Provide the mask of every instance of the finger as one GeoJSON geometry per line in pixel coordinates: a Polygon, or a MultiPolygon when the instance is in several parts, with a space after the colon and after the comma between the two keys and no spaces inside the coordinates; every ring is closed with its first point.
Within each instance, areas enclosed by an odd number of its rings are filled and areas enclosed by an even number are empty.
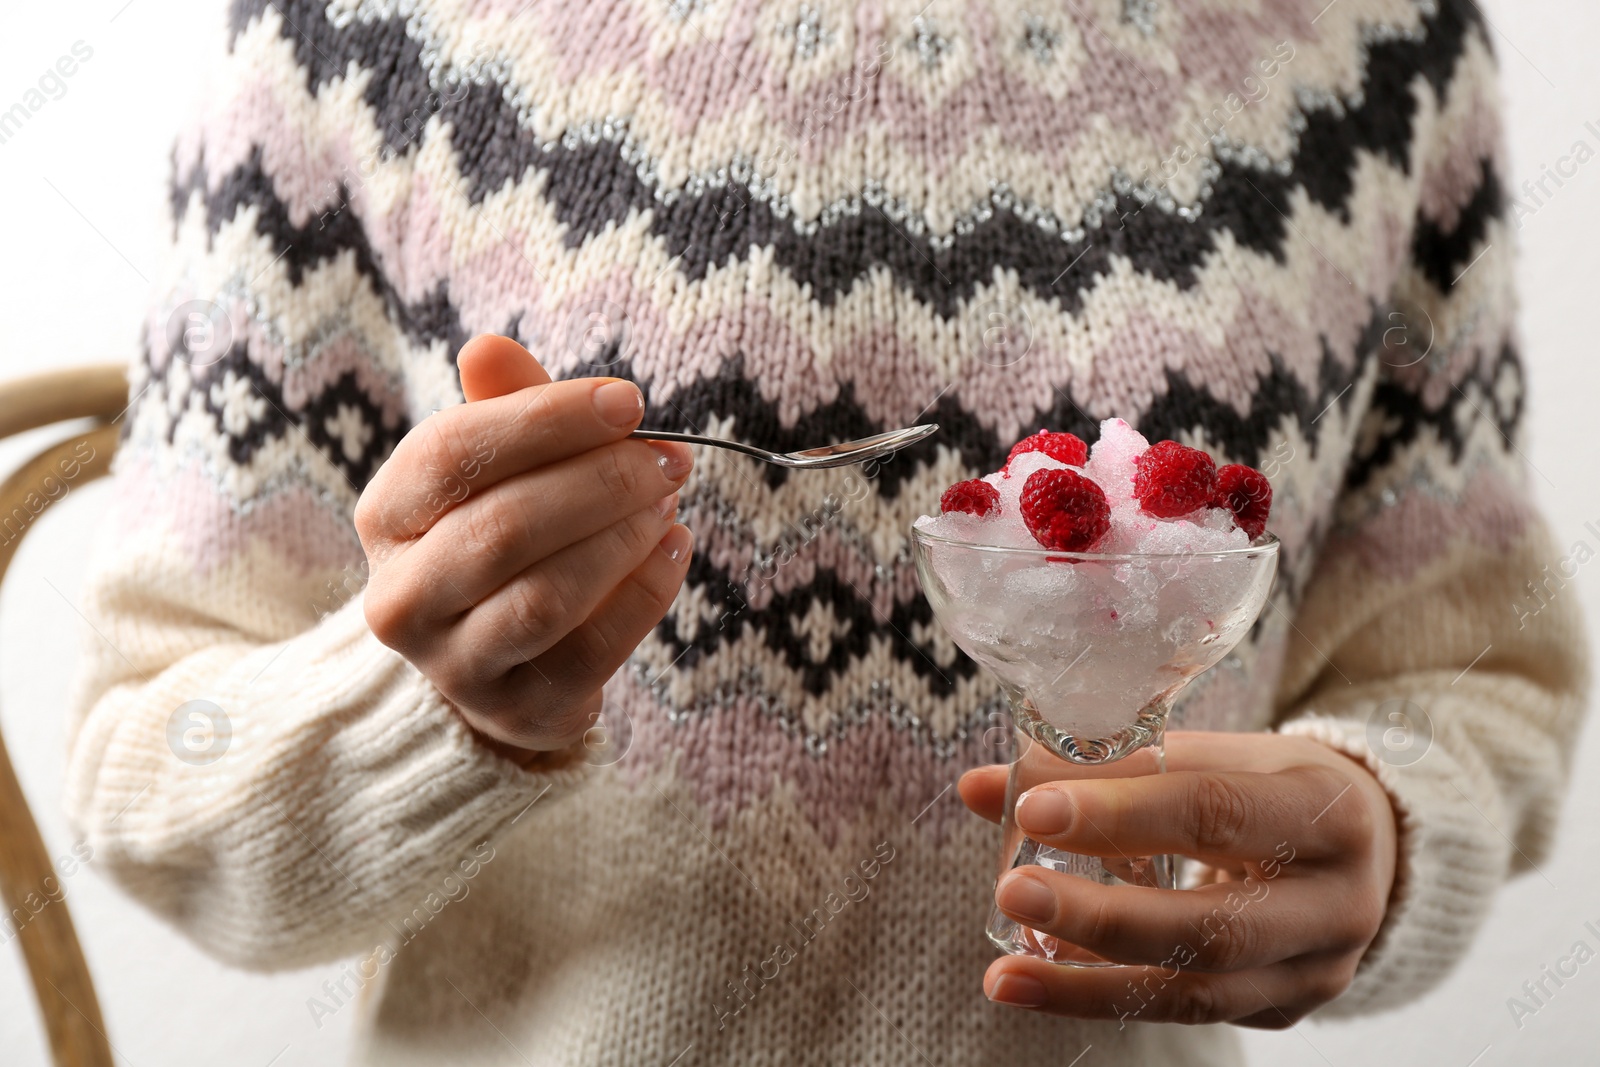
{"type": "Polygon", "coordinates": [[[1268,1004],[1262,1011],[1231,1019],[1232,1025],[1256,1029],[1275,1030],[1289,1029],[1312,1012],[1343,994],[1352,983],[1360,955],[1332,958],[1310,956],[1284,962],[1278,966],[1286,969],[1297,982],[1298,988],[1268,1004]]]}
{"type": "Polygon", "coordinates": [[[559,551],[526,569],[467,612],[446,638],[447,645],[465,661],[470,661],[477,676],[494,678],[540,656],[593,614],[607,595],[646,561],[671,526],[676,500],[668,496],[659,507],[647,507],[559,551]]]}
{"type": "Polygon", "coordinates": [[[479,335],[466,343],[458,353],[457,367],[464,396],[468,402],[507,395],[522,389],[550,383],[551,378],[534,356],[512,338],[495,335],[479,335]]]}
{"type": "Polygon", "coordinates": [[[591,724],[575,711],[557,721],[540,721],[537,736],[528,737],[527,708],[562,707],[577,703],[575,696],[592,692],[608,680],[664,616],[682,584],[692,553],[693,536],[685,525],[675,524],[642,564],[624,579],[589,617],[542,656],[511,671],[502,679],[498,703],[503,710],[497,717],[509,735],[503,739],[530,747],[555,747],[575,742],[591,724]]]}
{"type": "MultiPolygon", "coordinates": [[[[604,695],[598,691],[573,704],[550,705],[534,704],[515,710],[507,709],[496,715],[476,715],[473,721],[473,729],[489,743],[491,748],[525,767],[543,766],[551,768],[565,764],[565,757],[582,757],[579,744],[598,720],[604,706],[604,695]],[[559,714],[552,715],[550,708],[560,708],[559,714]]],[[[535,696],[539,701],[549,700],[550,687],[541,683],[542,688],[535,696]]]]}
{"type": "MultiPolygon", "coordinates": [[[[437,412],[410,431],[377,473],[357,509],[357,524],[363,535],[411,541],[423,535],[471,494],[483,493],[507,479],[572,458],[624,439],[637,425],[643,410],[643,398],[635,384],[618,379],[581,379],[538,386],[437,412]]],[[[649,442],[639,454],[686,469],[693,457],[685,444],[649,442]]]]}
{"type": "Polygon", "coordinates": [[[1009,768],[1003,764],[973,768],[962,775],[957,784],[958,793],[969,810],[990,822],[999,823],[1002,818],[1009,768]]]}
{"type": "MultiPolygon", "coordinates": [[[[587,757],[588,750],[587,731],[579,737],[587,743],[581,746],[574,743],[537,749],[514,745],[494,737],[475,726],[475,732],[491,749],[529,770],[544,771],[558,770],[587,757]]],[[[604,695],[597,691],[581,708],[573,710],[590,726],[599,721],[604,708],[604,695]]]]}
{"type": "Polygon", "coordinates": [[[1162,1022],[1198,1025],[1258,1017],[1270,1011],[1294,1022],[1347,987],[1344,966],[1325,962],[1304,967],[1299,960],[1225,975],[1191,973],[1175,966],[1135,967],[1064,967],[1031,957],[1003,956],[988,967],[983,988],[991,1000],[1061,1016],[1129,1022],[1162,1022]]]}
{"type": "Polygon", "coordinates": [[[1343,923],[1335,896],[1326,879],[1269,879],[1252,875],[1240,882],[1205,885],[1191,890],[1166,890],[1135,886],[1106,886],[1078,876],[1026,865],[1005,873],[997,883],[996,902],[1001,911],[1028,928],[1073,944],[1114,963],[1152,965],[1175,959],[1178,965],[1197,971],[1216,972],[1252,969],[1305,953],[1333,948],[1356,950],[1366,943],[1352,913],[1349,924],[1343,923]]]}
{"type": "MultiPolygon", "coordinates": [[[[425,612],[417,612],[412,622],[418,629],[458,617],[535,564],[634,515],[660,505],[684,484],[690,468],[660,464],[660,454],[645,441],[618,442],[502,482],[451,510],[392,566],[388,579],[408,603],[431,605],[425,612]]],[[[666,532],[664,524],[650,544],[666,532]]]]}
{"type": "Polygon", "coordinates": [[[1326,765],[1304,765],[1277,772],[1188,771],[1130,777],[1050,782],[1030,789],[1018,799],[1015,818],[1020,829],[1034,840],[1068,851],[1097,856],[1131,856],[1177,853],[1203,860],[1222,859],[1267,862],[1286,847],[1309,859],[1337,856],[1360,843],[1362,828],[1349,819],[1318,819],[1330,799],[1349,787],[1352,780],[1326,765]]]}

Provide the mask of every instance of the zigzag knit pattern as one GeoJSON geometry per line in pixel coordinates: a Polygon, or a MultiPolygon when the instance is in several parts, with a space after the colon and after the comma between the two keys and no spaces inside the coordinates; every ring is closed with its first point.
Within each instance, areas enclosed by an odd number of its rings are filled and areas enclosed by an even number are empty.
{"type": "MultiPolygon", "coordinates": [[[[949,483],[995,468],[1016,439],[1044,425],[1091,439],[1106,416],[1267,472],[1284,560],[1274,600],[1244,647],[1196,686],[1176,725],[1256,730],[1324,711],[1313,733],[1352,750],[1388,676],[1457,671],[1490,639],[1493,666],[1542,661],[1540,731],[1575,715],[1576,652],[1561,611],[1517,639],[1488,605],[1445,639],[1412,632],[1352,661],[1351,647],[1457,576],[1535,559],[1543,542],[1516,443],[1523,415],[1493,54],[1470,0],[1107,0],[1016,5],[996,0],[597,0],[589,2],[236,0],[219,87],[204,119],[176,145],[170,198],[175,252],[145,330],[119,471],[122,530],[165,530],[160,546],[109,548],[90,597],[109,634],[148,634],[157,614],[175,629],[172,648],[131,636],[146,675],[208,655],[217,631],[175,619],[210,618],[254,648],[235,663],[166,674],[263,702],[242,680],[286,642],[319,663],[371,639],[327,596],[363,564],[349,519],[361,490],[411,426],[461,396],[452,361],[466,338],[490,330],[516,336],[557,376],[624,375],[645,389],[648,426],[713,433],[785,451],[932,419],[942,431],[871,472],[791,473],[703,450],[679,511],[697,535],[694,562],[674,608],[608,689],[609,707],[631,723],[632,750],[606,787],[672,827],[678,796],[748,869],[790,870],[746,832],[782,823],[790,849],[849,850],[885,812],[917,813],[963,769],[991,760],[1001,694],[936,626],[916,584],[907,533],[949,483]],[[221,341],[173,327],[193,301],[216,310],[221,341]]],[[[381,892],[326,885],[342,912],[242,860],[225,881],[265,919],[300,902],[279,936],[240,923],[143,868],[164,831],[100,817],[119,799],[102,756],[79,755],[77,816],[105,837],[109,865],[227,957],[298,963],[362,940],[336,931],[403,901],[422,876],[350,838],[381,892]]],[[[1428,803],[1379,767],[1407,820],[1403,895],[1424,929],[1457,931],[1433,946],[1398,918],[1346,1002],[1352,1011],[1425,990],[1457,957],[1506,861],[1502,840],[1460,828],[1483,890],[1438,904],[1428,857],[1428,803]]],[[[382,696],[324,693],[305,709],[334,738],[379,703],[475,768],[433,788],[473,799],[409,814],[444,851],[517,815],[531,781],[477,758],[406,664],[384,667],[382,696]]],[[[979,886],[993,858],[947,796],[914,825],[933,866],[979,886]]],[[[84,682],[85,751],[120,751],[107,690],[138,679],[103,656],[84,682]]],[[[1072,1055],[1057,1024],[1035,1019],[976,1045],[945,1035],[975,1063],[1032,1049],[1072,1055]]],[[[635,1039],[592,1031],[547,1045],[551,1062],[644,1062],[635,1039]]],[[[814,1062],[889,1062],[906,1053],[842,1036],[814,1062]]],[[[432,996],[401,971],[381,1025],[405,1030],[405,1005],[432,996]]],[[[1532,828],[1555,804],[1555,791],[1512,803],[1532,828]]],[[[307,818],[337,837],[345,814],[306,798],[307,818]]],[[[688,892],[658,903],[660,917],[695,915],[688,892]]],[[[132,700],[160,720],[159,685],[132,700]]],[[[1491,718],[1505,709],[1494,694],[1472,706],[1491,718]]],[[[750,1026],[781,1050],[799,1040],[750,1026]]],[[[280,736],[264,703],[256,729],[280,736]]]]}
{"type": "MultiPolygon", "coordinates": [[[[1483,41],[1471,4],[1393,5],[1382,23],[1353,15],[1312,29],[1300,14],[1196,13],[1140,65],[1068,8],[1053,20],[980,6],[953,21],[924,16],[891,35],[886,13],[741,4],[726,11],[718,45],[665,6],[617,4],[617,25],[582,46],[592,16],[566,12],[515,21],[428,7],[302,3],[236,5],[231,47],[251,59],[232,103],[178,150],[171,201],[180,230],[283,252],[252,279],[227,279],[246,309],[309,287],[338,289],[327,318],[269,356],[244,335],[199,375],[231,385],[196,390],[236,465],[302,437],[342,477],[325,486],[344,509],[420,412],[416,377],[442,378],[459,344],[479,330],[513,333],[560,375],[623,374],[647,389],[650,427],[715,431],[784,451],[932,418],[943,430],[875,473],[866,504],[843,501],[838,480],[712,459],[684,500],[700,545],[680,607],[641,654],[636,675],[680,722],[734,701],[796,740],[808,760],[885,720],[942,759],[975,760],[999,700],[993,686],[935,630],[910,568],[905,529],[951,479],[994,468],[1017,437],[1042,424],[1093,438],[1099,418],[1123,416],[1152,438],[1194,437],[1226,460],[1272,467],[1273,451],[1299,447],[1359,492],[1426,430],[1460,467],[1470,429],[1487,418],[1497,432],[1488,461],[1504,462],[1520,411],[1520,371],[1511,338],[1478,334],[1447,372],[1452,390],[1428,403],[1405,382],[1375,381],[1398,285],[1415,284],[1440,301],[1504,215],[1491,141],[1462,145],[1459,159],[1418,158],[1418,129],[1439,114],[1472,108],[1483,41]],[[1191,110],[1156,93],[1140,107],[1106,87],[1187,83],[1216,104],[1191,110]],[[1407,212],[1360,207],[1380,185],[1445,188],[1407,212]],[[673,74],[701,60],[739,92],[685,94],[673,74]],[[1350,455],[1363,416],[1390,426],[1365,455],[1350,455]],[[1414,235],[1389,258],[1361,252],[1388,229],[1414,235]],[[1004,352],[985,339],[997,312],[1016,335],[1004,352]],[[383,375],[326,356],[331,348],[382,366],[383,375]],[[1106,130],[1088,121],[1100,99],[1116,106],[1106,130]],[[235,396],[256,409],[234,430],[235,396]],[[287,395],[301,365],[318,379],[287,395]]],[[[1302,581],[1331,504],[1279,492],[1287,595],[1302,581]]],[[[152,330],[147,366],[157,379],[182,359],[152,330]]],[[[912,795],[947,769],[929,766],[912,795]]]]}

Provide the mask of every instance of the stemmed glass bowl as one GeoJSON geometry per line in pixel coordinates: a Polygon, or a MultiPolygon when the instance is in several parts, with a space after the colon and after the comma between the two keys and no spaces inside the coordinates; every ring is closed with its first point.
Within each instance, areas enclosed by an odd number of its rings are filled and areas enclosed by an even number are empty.
{"type": "MultiPolygon", "coordinates": [[[[1164,772],[1163,736],[1167,717],[1177,696],[1196,677],[1225,657],[1250,630],[1267,599],[1276,571],[1279,542],[1269,533],[1244,547],[1217,551],[1162,554],[1101,554],[985,545],[948,539],[919,528],[912,530],[917,574],[934,616],[958,646],[999,681],[1011,707],[1016,747],[1005,799],[999,874],[1026,863],[1085,877],[1102,884],[1174,888],[1173,856],[1095,857],[1061,851],[1027,839],[1014,825],[1015,801],[1031,787],[1052,780],[1131,776],[1164,772]]],[[[988,936],[1002,950],[1080,966],[1109,965],[1095,954],[1018,924],[996,909],[989,920],[988,936]]]]}

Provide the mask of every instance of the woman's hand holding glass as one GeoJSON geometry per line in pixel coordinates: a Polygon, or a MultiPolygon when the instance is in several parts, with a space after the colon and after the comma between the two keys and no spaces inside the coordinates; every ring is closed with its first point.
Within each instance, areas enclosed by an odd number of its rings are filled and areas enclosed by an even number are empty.
{"type": "MultiPolygon", "coordinates": [[[[1364,766],[1311,738],[1265,733],[1169,732],[1166,737],[1167,774],[1061,782],[1035,787],[1019,797],[1015,814],[1020,829],[1035,840],[1070,852],[1109,857],[1172,853],[1205,863],[1208,883],[1182,891],[1105,885],[1028,865],[1005,873],[995,889],[998,907],[1020,923],[1126,966],[1074,968],[1023,955],[1003,955],[989,967],[983,988],[992,1000],[1066,1016],[1127,1021],[1199,1023],[1229,1022],[1260,1028],[1286,1028],[1345,991],[1384,917],[1396,867],[1397,827],[1387,792],[1364,766]]],[[[970,770],[960,781],[961,795],[971,811],[998,823],[1005,802],[1006,766],[970,770]]]]}

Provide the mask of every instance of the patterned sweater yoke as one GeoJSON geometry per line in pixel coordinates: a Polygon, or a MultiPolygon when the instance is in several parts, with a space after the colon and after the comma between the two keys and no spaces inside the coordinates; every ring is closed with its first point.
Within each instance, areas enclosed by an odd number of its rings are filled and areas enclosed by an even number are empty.
{"type": "Polygon", "coordinates": [[[361,993],[363,1064],[856,1064],[861,1063],[1066,1064],[1092,1043],[1097,1063],[1237,1064],[1231,1031],[1077,1022],[994,1008],[980,992],[998,834],[962,811],[949,786],[964,769],[1002,759],[1003,696],[935,623],[915,581],[908,530],[947,484],[995,468],[1016,439],[1044,425],[1091,439],[1107,416],[1268,474],[1283,562],[1271,602],[1249,638],[1173,712],[1178,728],[1303,732],[1360,760],[1380,778],[1401,817],[1401,861],[1387,919],[1330,1016],[1397,1006],[1433,988],[1463,955],[1503,879],[1546,854],[1588,681],[1573,605],[1537,584],[1553,553],[1518,451],[1524,416],[1496,73],[1486,25],[1469,0],[673,0],[237,0],[204,114],[173,151],[172,252],[144,322],[109,519],[82,607],[93,626],[74,704],[68,798],[72,816],[121,885],[215,956],[250,968],[345,967],[315,1018],[361,993]],[[942,432],[869,471],[787,472],[704,449],[679,506],[697,541],[689,576],[669,613],[605,689],[606,759],[528,772],[488,750],[419,670],[375,640],[363,617],[364,558],[351,521],[357,497],[400,440],[433,411],[462,401],[454,353],[483,331],[518,337],[556,377],[622,375],[645,390],[648,423],[788,450],[932,419],[942,432]],[[196,707],[220,726],[200,752],[176,741],[196,707]],[[1385,747],[1396,721],[1419,731],[1413,750],[1385,747]]]}

